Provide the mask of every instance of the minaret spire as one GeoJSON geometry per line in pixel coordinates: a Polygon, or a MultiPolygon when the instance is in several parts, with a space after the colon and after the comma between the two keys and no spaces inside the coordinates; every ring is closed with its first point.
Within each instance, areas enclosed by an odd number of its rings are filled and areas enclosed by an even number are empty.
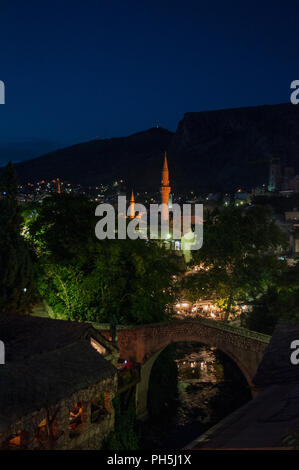
{"type": "Polygon", "coordinates": [[[165,151],[164,160],[162,174],[162,182],[161,180],[162,186],[169,186],[169,172],[168,168],[167,155],[165,151]]]}
{"type": "Polygon", "coordinates": [[[130,218],[134,218],[135,216],[135,200],[133,190],[132,190],[131,194],[130,203],[129,212],[129,216],[130,218]]]}
{"type": "Polygon", "coordinates": [[[169,211],[168,213],[169,205],[169,196],[171,189],[169,185],[169,172],[168,168],[167,155],[165,151],[162,173],[161,184],[161,196],[162,204],[166,205],[162,208],[162,220],[166,220],[165,221],[169,219],[169,211]]]}

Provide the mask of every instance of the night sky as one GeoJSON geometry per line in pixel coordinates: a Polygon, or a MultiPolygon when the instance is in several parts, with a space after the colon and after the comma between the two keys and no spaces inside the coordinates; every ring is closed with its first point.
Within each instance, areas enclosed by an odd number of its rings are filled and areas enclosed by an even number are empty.
{"type": "Polygon", "coordinates": [[[289,100],[291,80],[299,79],[298,1],[244,1],[156,0],[58,0],[0,0],[0,79],[6,84],[6,105],[0,105],[0,146],[25,142],[40,143],[46,147],[66,145],[92,139],[126,135],[158,125],[174,131],[184,112],[284,102],[289,100]]]}

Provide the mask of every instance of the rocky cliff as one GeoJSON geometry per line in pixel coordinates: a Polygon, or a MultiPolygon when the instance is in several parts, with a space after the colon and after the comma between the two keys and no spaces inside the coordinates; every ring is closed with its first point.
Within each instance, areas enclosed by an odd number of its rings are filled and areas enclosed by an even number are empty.
{"type": "Polygon", "coordinates": [[[233,190],[239,187],[248,188],[267,182],[270,157],[280,156],[283,164],[294,165],[299,172],[299,106],[288,104],[280,104],[224,110],[186,113],[178,125],[177,131],[173,133],[163,128],[155,128],[127,137],[92,141],[59,150],[29,161],[23,162],[16,166],[21,181],[47,179],[59,177],[64,180],[86,184],[97,184],[101,182],[110,182],[117,178],[124,178],[129,186],[138,190],[159,190],[162,161],[162,152],[167,150],[170,171],[171,185],[174,190],[188,189],[201,190],[233,190]]]}

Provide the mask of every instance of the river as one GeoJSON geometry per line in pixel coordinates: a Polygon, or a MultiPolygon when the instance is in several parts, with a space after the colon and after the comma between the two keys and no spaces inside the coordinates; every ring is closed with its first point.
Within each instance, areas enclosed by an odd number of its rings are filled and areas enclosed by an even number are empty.
{"type": "Polygon", "coordinates": [[[166,348],[160,355],[153,366],[150,381],[148,400],[149,412],[149,419],[140,426],[140,447],[144,449],[179,449],[190,442],[230,413],[251,399],[251,395],[248,385],[240,370],[232,360],[218,350],[196,343],[177,343],[166,348]]]}

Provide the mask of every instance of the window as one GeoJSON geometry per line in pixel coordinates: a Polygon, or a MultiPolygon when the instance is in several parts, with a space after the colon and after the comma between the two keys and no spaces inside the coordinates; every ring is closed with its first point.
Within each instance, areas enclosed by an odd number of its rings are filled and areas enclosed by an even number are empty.
{"type": "Polygon", "coordinates": [[[70,410],[69,419],[69,423],[70,437],[72,438],[78,436],[82,431],[86,423],[86,404],[81,402],[79,402],[70,410]]]}
{"type": "Polygon", "coordinates": [[[54,446],[56,441],[61,434],[58,429],[58,422],[57,418],[52,419],[50,416],[48,423],[46,418],[41,421],[35,431],[35,440],[34,438],[35,443],[39,449],[52,449],[54,446]]]}
{"type": "Polygon", "coordinates": [[[3,442],[2,447],[3,450],[18,450],[25,449],[26,447],[26,441],[27,441],[25,432],[21,430],[20,430],[16,432],[17,433],[11,435],[3,442]]]}
{"type": "MultiPolygon", "coordinates": [[[[110,400],[106,397],[107,393],[108,392],[104,393],[106,394],[102,393],[91,402],[91,421],[92,423],[96,423],[102,420],[109,414],[110,410],[110,400]]],[[[108,398],[109,398],[109,392],[108,394],[108,398]]]]}
{"type": "Polygon", "coordinates": [[[93,348],[101,355],[106,353],[106,349],[97,341],[93,338],[91,336],[90,341],[90,343],[93,348]]]}

